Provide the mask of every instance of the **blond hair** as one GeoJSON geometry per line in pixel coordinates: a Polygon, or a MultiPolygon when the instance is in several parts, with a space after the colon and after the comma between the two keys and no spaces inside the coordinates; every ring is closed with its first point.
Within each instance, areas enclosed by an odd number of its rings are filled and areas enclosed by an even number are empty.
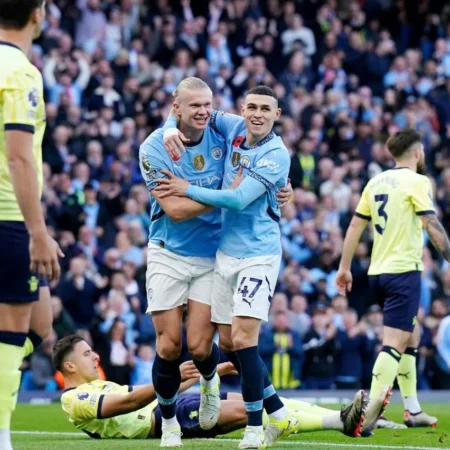
{"type": "Polygon", "coordinates": [[[206,83],[202,80],[200,78],[194,77],[189,77],[184,79],[179,83],[173,94],[174,99],[184,91],[190,91],[194,90],[209,89],[210,91],[210,88],[207,83],[206,83]]]}

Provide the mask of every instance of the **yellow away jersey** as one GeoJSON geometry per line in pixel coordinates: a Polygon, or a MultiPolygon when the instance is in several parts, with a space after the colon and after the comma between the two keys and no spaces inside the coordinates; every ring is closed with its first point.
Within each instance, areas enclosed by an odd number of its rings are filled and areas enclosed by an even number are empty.
{"type": "Polygon", "coordinates": [[[423,238],[422,223],[419,216],[429,214],[435,214],[431,182],[427,177],[416,173],[408,168],[396,168],[379,174],[370,180],[364,190],[355,214],[373,222],[375,237],[368,274],[373,275],[397,273],[401,273],[418,270],[422,271],[423,238]]]}
{"type": "Polygon", "coordinates": [[[148,437],[152,426],[152,417],[153,411],[158,404],[156,400],[149,405],[137,411],[121,415],[111,418],[101,419],[101,406],[104,398],[109,395],[114,394],[126,394],[133,388],[128,386],[123,386],[107,381],[96,380],[65,391],[61,397],[62,408],[68,415],[69,420],[79,429],[83,431],[91,437],[109,439],[114,438],[143,439],[148,437]]]}
{"type": "Polygon", "coordinates": [[[33,133],[33,150],[38,176],[40,190],[42,194],[43,175],[42,158],[42,142],[45,129],[45,106],[43,98],[43,86],[42,77],[38,69],[32,65],[22,50],[12,44],[0,41],[0,59],[1,63],[0,78],[0,221],[23,221],[24,219],[16,199],[10,176],[7,162],[4,135],[4,130],[20,130],[33,133]]]}

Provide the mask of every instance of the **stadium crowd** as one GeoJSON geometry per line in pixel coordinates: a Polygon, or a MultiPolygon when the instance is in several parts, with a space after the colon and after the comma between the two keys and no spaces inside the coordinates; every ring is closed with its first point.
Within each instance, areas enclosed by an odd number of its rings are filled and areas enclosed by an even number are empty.
{"type": "MultiPolygon", "coordinates": [[[[55,331],[31,357],[22,388],[55,390],[60,380],[51,367],[51,349],[56,340],[79,329],[99,354],[107,378],[121,384],[150,382],[155,332],[146,309],[145,279],[149,217],[149,196],[139,170],[137,155],[140,144],[151,132],[163,124],[171,108],[173,90],[185,76],[200,76],[214,91],[214,108],[238,114],[246,90],[261,83],[274,87],[284,113],[275,128],[292,154],[290,178],[294,191],[293,201],[283,208],[281,226],[284,258],[276,293],[272,301],[270,321],[263,327],[259,351],[268,366],[275,388],[355,388],[370,385],[371,370],[379,348],[383,314],[368,290],[367,275],[372,236],[368,229],[359,245],[353,265],[354,285],[347,298],[338,295],[334,282],[344,236],[367,179],[393,165],[383,142],[399,128],[412,127],[423,133],[429,174],[434,184],[437,208],[446,229],[450,229],[450,6],[437,0],[362,0],[358,1],[318,0],[201,0],[159,1],[127,0],[47,0],[47,21],[41,38],[33,44],[31,60],[44,74],[47,126],[43,147],[45,165],[43,205],[49,227],[66,255],[62,262],[63,274],[58,285],[51,285],[55,331]]],[[[450,318],[450,270],[428,243],[425,249],[419,321],[422,326],[418,376],[420,389],[450,388],[450,318]]]]}

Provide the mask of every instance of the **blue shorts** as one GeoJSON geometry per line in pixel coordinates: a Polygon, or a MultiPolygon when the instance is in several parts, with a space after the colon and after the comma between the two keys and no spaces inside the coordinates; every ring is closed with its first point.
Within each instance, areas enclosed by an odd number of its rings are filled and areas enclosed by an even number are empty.
{"type": "MultiPolygon", "coordinates": [[[[200,427],[199,420],[200,394],[190,394],[179,397],[177,401],[176,416],[181,428],[183,438],[191,439],[196,438],[215,438],[219,433],[219,428],[216,424],[211,430],[204,430],[200,427]]],[[[160,438],[162,433],[162,418],[159,405],[154,409],[155,419],[155,427],[154,434],[156,438],[160,438]]],[[[227,393],[222,393],[220,398],[225,399],[227,398],[227,393]]]]}
{"type": "Polygon", "coordinates": [[[383,305],[384,325],[390,327],[410,332],[412,332],[416,323],[416,319],[419,307],[421,291],[421,271],[412,271],[407,273],[373,275],[369,276],[369,284],[373,295],[376,297],[377,301],[383,305]]]}
{"type": "Polygon", "coordinates": [[[30,271],[29,242],[29,235],[24,222],[8,221],[0,221],[0,284],[1,288],[0,295],[0,303],[24,303],[33,302],[39,300],[39,280],[37,276],[30,271]]]}

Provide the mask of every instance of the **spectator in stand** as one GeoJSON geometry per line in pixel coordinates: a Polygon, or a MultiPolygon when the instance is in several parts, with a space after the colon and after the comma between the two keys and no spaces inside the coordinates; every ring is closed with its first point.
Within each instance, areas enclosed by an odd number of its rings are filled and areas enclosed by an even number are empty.
{"type": "Polygon", "coordinates": [[[356,310],[348,309],[342,315],[342,326],[337,333],[337,341],[339,349],[339,355],[337,361],[337,368],[336,385],[337,389],[343,389],[356,390],[362,388],[363,370],[363,362],[366,356],[368,349],[368,344],[366,334],[366,324],[362,321],[358,323],[358,318],[356,310]]]}
{"type": "Polygon", "coordinates": [[[313,309],[312,326],[310,330],[305,336],[303,342],[303,350],[305,354],[305,360],[303,368],[303,386],[307,389],[318,389],[323,390],[335,388],[336,366],[336,358],[338,355],[338,349],[336,337],[337,330],[328,313],[328,305],[324,303],[317,303],[313,309]]]}
{"type": "MultiPolygon", "coordinates": [[[[54,380],[55,371],[52,365],[52,359],[51,359],[53,347],[57,340],[56,333],[52,330],[50,334],[44,340],[39,348],[32,353],[30,362],[30,366],[32,377],[33,389],[42,389],[46,391],[57,391],[57,385],[55,379],[54,380]]],[[[27,390],[31,390],[29,385],[27,390]]]]}
{"type": "Polygon", "coordinates": [[[53,319],[53,329],[56,334],[57,340],[69,335],[76,333],[77,329],[76,325],[71,316],[64,310],[62,302],[60,298],[56,296],[52,296],[51,299],[52,303],[53,319]]]}
{"type": "Polygon", "coordinates": [[[299,334],[293,330],[290,323],[288,311],[283,311],[279,310],[274,315],[272,321],[272,326],[265,327],[261,332],[259,342],[259,352],[267,367],[272,383],[276,389],[292,389],[297,388],[300,384],[300,377],[303,360],[303,352],[301,339],[299,334]]]}
{"type": "Polygon", "coordinates": [[[146,344],[139,345],[137,356],[132,357],[131,364],[133,368],[131,378],[131,385],[137,385],[152,384],[152,369],[154,361],[155,356],[155,352],[154,348],[150,345],[146,344]]]}

